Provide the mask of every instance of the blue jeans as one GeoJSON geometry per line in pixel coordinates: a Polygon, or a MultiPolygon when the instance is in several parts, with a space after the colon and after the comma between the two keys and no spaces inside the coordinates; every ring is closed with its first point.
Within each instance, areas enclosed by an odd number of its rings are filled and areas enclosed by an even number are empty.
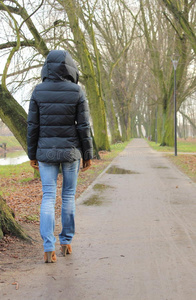
{"type": "MultiPolygon", "coordinates": [[[[60,164],[60,163],[51,163],[39,162],[39,168],[42,184],[43,197],[42,199],[40,215],[40,233],[43,240],[44,252],[55,251],[55,246],[56,238],[54,237],[55,219],[55,212],[56,194],[57,180],[60,164]]],[[[72,162],[67,162],[61,163],[62,169],[63,176],[62,193],[62,207],[61,214],[62,230],[59,236],[60,244],[70,244],[74,235],[75,231],[75,224],[74,220],[75,214],[75,196],[77,181],[78,173],[80,164],[80,160],[72,162]]]]}

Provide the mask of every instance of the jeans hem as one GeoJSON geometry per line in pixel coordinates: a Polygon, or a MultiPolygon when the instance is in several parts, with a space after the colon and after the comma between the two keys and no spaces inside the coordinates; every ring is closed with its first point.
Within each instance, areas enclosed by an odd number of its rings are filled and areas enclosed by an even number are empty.
{"type": "Polygon", "coordinates": [[[68,241],[65,241],[61,242],[60,240],[60,245],[66,245],[71,244],[72,240],[68,241]]]}
{"type": "Polygon", "coordinates": [[[55,251],[55,248],[51,249],[44,249],[44,252],[50,252],[55,251]]]}

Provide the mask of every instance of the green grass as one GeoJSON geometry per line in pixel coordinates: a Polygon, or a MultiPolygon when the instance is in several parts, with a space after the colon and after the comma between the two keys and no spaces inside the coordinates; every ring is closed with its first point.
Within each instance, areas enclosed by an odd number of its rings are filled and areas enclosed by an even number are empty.
{"type": "MultiPolygon", "coordinates": [[[[180,152],[188,152],[192,153],[196,152],[196,139],[194,140],[189,141],[183,140],[178,140],[177,143],[177,151],[180,152]]],[[[148,144],[155,150],[163,152],[172,152],[174,151],[174,147],[170,147],[166,146],[162,147],[158,142],[156,145],[156,143],[152,141],[148,141],[148,144]]]]}
{"type": "Polygon", "coordinates": [[[20,144],[14,136],[0,136],[0,144],[4,143],[8,144],[6,146],[9,151],[9,148],[22,148],[20,144]]]}
{"type": "Polygon", "coordinates": [[[28,182],[32,180],[32,177],[27,177],[19,180],[21,183],[28,182]]]}
{"type": "Polygon", "coordinates": [[[27,221],[38,222],[39,222],[39,212],[38,215],[27,215],[23,216],[27,221]]]}
{"type": "Polygon", "coordinates": [[[26,152],[23,150],[16,150],[12,152],[7,152],[6,154],[6,158],[15,158],[21,156],[26,155],[26,152]]]}
{"type": "Polygon", "coordinates": [[[0,177],[5,177],[20,176],[21,174],[28,173],[32,173],[32,179],[33,177],[33,168],[31,167],[29,162],[26,162],[21,164],[15,165],[6,165],[0,166],[0,177]]]}
{"type": "Polygon", "coordinates": [[[122,142],[123,143],[118,143],[110,145],[111,151],[106,154],[105,156],[106,160],[108,158],[112,159],[116,157],[120,152],[124,150],[125,147],[129,144],[131,140],[130,141],[122,142]]]}

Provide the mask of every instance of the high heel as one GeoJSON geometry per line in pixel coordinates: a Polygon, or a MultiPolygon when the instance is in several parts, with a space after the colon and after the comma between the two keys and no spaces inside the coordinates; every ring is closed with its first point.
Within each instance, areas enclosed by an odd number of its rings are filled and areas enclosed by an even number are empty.
{"type": "Polygon", "coordinates": [[[70,244],[63,244],[65,245],[61,245],[61,251],[64,257],[65,256],[67,255],[65,254],[71,254],[72,252],[72,248],[70,244]]]}
{"type": "Polygon", "coordinates": [[[51,251],[49,252],[45,252],[44,255],[44,262],[47,263],[55,263],[57,260],[56,256],[55,251],[51,251]]]}

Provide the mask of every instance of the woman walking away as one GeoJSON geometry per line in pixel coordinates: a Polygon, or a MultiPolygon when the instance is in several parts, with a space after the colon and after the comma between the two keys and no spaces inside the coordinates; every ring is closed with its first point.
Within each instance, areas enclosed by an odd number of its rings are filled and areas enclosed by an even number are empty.
{"type": "Polygon", "coordinates": [[[56,240],[54,236],[55,220],[55,209],[57,178],[60,165],[61,165],[63,177],[62,192],[62,208],[61,212],[62,230],[59,236],[62,254],[64,255],[72,253],[71,242],[75,232],[75,195],[79,168],[81,157],[83,160],[83,171],[87,170],[91,166],[92,152],[92,139],[90,135],[89,115],[87,101],[78,83],[78,70],[68,51],[60,50],[52,50],[47,57],[41,72],[42,83],[36,86],[32,94],[29,108],[28,121],[28,132],[27,136],[28,152],[31,166],[36,169],[39,169],[41,178],[43,195],[40,214],[40,233],[43,240],[45,262],[56,262],[55,245],[56,240]]]}

